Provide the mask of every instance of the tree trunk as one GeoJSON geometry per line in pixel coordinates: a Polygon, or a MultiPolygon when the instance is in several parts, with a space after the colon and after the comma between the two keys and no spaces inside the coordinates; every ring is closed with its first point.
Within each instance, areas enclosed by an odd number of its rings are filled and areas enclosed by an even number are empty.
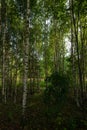
{"type": "Polygon", "coordinates": [[[80,106],[78,96],[78,90],[76,82],[76,73],[75,70],[76,72],[75,67],[75,63],[74,65],[75,60],[74,56],[75,54],[73,53],[75,53],[74,49],[75,51],[74,38],[74,34],[73,21],[73,15],[72,8],[72,4],[71,0],[69,1],[70,7],[71,21],[71,61],[72,73],[71,71],[72,75],[72,84],[74,92],[75,100],[78,107],[80,106]]]}
{"type": "MultiPolygon", "coordinates": [[[[80,63],[80,59],[79,48],[78,33],[78,20],[77,23],[77,28],[76,26],[76,22],[74,14],[74,9],[73,0],[71,0],[71,1],[72,15],[74,28],[75,38],[76,47],[77,55],[78,71],[79,73],[79,80],[80,86],[80,90],[81,94],[80,92],[81,96],[81,102],[82,108],[84,106],[83,101],[83,84],[82,75],[82,71],[80,63]]],[[[79,9],[78,11],[78,19],[79,17],[79,9]]]]}
{"type": "Polygon", "coordinates": [[[4,24],[1,26],[2,36],[2,97],[5,103],[6,103],[6,61],[5,63],[6,51],[5,47],[6,45],[6,5],[5,1],[1,1],[1,19],[4,24]],[[3,19],[3,17],[4,17],[4,18],[3,19]]]}
{"type": "Polygon", "coordinates": [[[28,75],[28,61],[29,47],[29,12],[30,14],[29,10],[29,6],[30,2],[31,1],[27,0],[27,7],[26,12],[26,16],[25,27],[26,25],[25,30],[26,30],[25,33],[25,42],[23,43],[24,45],[24,52],[25,50],[24,55],[24,79],[23,92],[23,97],[22,106],[22,110],[23,118],[25,118],[26,105],[27,95],[27,89],[28,75]]]}

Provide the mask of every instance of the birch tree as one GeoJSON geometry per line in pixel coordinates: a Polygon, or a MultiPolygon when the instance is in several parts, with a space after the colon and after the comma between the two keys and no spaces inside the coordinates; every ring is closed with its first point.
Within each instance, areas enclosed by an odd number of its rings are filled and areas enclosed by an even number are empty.
{"type": "Polygon", "coordinates": [[[26,16],[25,23],[25,27],[24,31],[25,29],[25,34],[24,39],[25,37],[24,41],[23,45],[24,43],[24,80],[23,93],[23,98],[22,105],[23,109],[22,110],[23,118],[25,118],[26,104],[27,106],[26,102],[27,104],[26,100],[27,102],[27,90],[28,76],[28,61],[29,47],[29,19],[30,9],[29,4],[30,6],[30,2],[31,1],[27,0],[26,16]]]}

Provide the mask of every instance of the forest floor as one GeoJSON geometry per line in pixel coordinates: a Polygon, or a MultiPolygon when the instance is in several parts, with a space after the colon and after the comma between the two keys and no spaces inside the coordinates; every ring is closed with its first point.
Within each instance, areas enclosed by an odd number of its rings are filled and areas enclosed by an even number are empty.
{"type": "MultiPolygon", "coordinates": [[[[86,112],[85,115],[80,109],[76,107],[75,103],[72,98],[68,98],[66,103],[61,107],[61,109],[56,105],[46,105],[43,100],[43,92],[42,92],[35,94],[28,97],[28,99],[26,113],[25,129],[23,130],[87,130],[87,120],[83,118],[85,117],[83,116],[87,117],[87,116],[86,112]]],[[[10,101],[6,104],[1,104],[0,102],[0,130],[22,130],[21,126],[22,124],[21,115],[22,109],[20,104],[18,102],[15,106],[12,101],[10,101]]]]}

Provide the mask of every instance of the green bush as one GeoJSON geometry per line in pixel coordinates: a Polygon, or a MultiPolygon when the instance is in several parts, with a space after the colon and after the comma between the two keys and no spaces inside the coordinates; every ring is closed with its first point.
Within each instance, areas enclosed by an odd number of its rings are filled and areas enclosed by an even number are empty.
{"type": "Polygon", "coordinates": [[[62,75],[57,72],[54,73],[50,75],[52,76],[46,77],[48,78],[44,81],[46,81],[48,85],[44,92],[44,102],[49,104],[49,103],[53,104],[51,103],[61,103],[65,101],[67,95],[69,83],[69,79],[66,75],[62,75]]]}

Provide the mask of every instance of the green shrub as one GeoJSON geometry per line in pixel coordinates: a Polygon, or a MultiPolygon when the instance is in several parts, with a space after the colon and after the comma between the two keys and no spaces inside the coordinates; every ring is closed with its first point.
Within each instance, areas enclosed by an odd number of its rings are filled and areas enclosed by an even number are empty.
{"type": "Polygon", "coordinates": [[[52,74],[51,75],[49,78],[48,76],[46,80],[44,80],[48,83],[48,87],[45,89],[44,94],[44,102],[49,104],[49,103],[53,104],[51,103],[60,103],[65,101],[67,95],[69,83],[69,79],[66,75],[62,75],[56,72],[52,74]]]}
{"type": "Polygon", "coordinates": [[[44,81],[40,81],[40,86],[41,88],[45,88],[45,82],[44,81]]]}
{"type": "Polygon", "coordinates": [[[76,126],[76,119],[72,118],[70,120],[69,118],[68,125],[68,129],[73,130],[75,130],[76,126]]]}

